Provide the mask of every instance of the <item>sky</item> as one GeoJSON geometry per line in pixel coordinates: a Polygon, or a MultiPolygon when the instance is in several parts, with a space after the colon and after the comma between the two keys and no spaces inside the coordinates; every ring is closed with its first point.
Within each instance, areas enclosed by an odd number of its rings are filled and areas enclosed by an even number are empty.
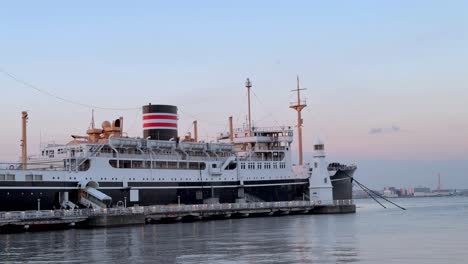
{"type": "Polygon", "coordinates": [[[468,2],[464,1],[396,1],[80,1],[75,3],[59,1],[6,1],[0,6],[0,87],[2,94],[0,121],[2,125],[0,159],[10,161],[19,159],[20,111],[29,110],[28,136],[31,155],[38,150],[41,143],[66,143],[72,134],[84,134],[90,123],[92,107],[66,102],[55,97],[94,106],[96,123],[124,116],[124,127],[130,135],[141,136],[141,106],[148,103],[174,104],[179,107],[179,135],[190,132],[192,120],[198,119],[200,137],[206,141],[215,140],[217,133],[226,130],[228,117],[232,114],[236,126],[243,126],[247,110],[245,79],[250,78],[253,83],[252,107],[254,124],[258,126],[294,125],[296,113],[288,107],[294,96],[291,92],[299,75],[308,106],[303,110],[305,151],[310,152],[314,138],[319,137],[325,141],[329,160],[358,164],[359,170],[355,173],[371,186],[379,187],[387,185],[428,185],[435,188],[437,173],[442,173],[446,187],[468,187],[468,107],[468,79],[465,66],[468,59],[468,2]],[[41,93],[8,76],[5,72],[48,93],[41,93]],[[100,108],[120,108],[112,111],[100,108]]]}

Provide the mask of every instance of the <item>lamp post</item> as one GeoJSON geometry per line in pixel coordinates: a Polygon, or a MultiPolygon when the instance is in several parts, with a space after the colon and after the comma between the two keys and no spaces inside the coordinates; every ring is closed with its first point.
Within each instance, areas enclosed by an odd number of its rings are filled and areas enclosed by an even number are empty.
{"type": "Polygon", "coordinates": [[[178,206],[180,206],[180,195],[177,196],[178,200],[178,206]]]}
{"type": "Polygon", "coordinates": [[[42,199],[37,199],[37,211],[40,211],[40,200],[42,199]]]}

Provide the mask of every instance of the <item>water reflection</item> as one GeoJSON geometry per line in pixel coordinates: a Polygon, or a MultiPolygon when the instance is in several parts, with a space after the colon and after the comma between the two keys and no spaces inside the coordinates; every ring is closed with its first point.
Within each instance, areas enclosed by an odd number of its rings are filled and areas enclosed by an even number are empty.
{"type": "Polygon", "coordinates": [[[166,225],[150,225],[139,227],[130,227],[106,229],[73,230],[2,235],[0,256],[3,261],[57,261],[114,263],[129,262],[190,263],[291,263],[333,263],[358,259],[354,236],[336,234],[353,226],[354,216],[295,216],[234,219],[206,222],[185,223],[166,225]]]}

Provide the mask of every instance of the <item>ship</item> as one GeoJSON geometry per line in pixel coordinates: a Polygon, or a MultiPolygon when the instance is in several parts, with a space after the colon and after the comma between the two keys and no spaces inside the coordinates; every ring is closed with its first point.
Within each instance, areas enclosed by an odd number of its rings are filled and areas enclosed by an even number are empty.
{"type": "MultiPolygon", "coordinates": [[[[98,209],[116,207],[193,204],[267,202],[305,200],[326,202],[312,191],[311,180],[318,164],[304,163],[302,159],[302,120],[300,113],[305,104],[300,99],[298,82],[298,101],[290,107],[298,111],[299,148],[300,159],[297,165],[292,163],[291,146],[293,142],[294,128],[290,126],[274,127],[254,127],[251,122],[250,103],[251,82],[247,79],[246,85],[249,99],[248,124],[240,128],[234,128],[232,116],[228,118],[229,130],[218,134],[216,142],[205,142],[198,139],[196,120],[194,124],[194,133],[183,137],[178,136],[178,106],[161,104],[147,104],[142,107],[142,137],[130,137],[124,131],[124,117],[102,122],[101,127],[96,127],[93,115],[91,124],[84,135],[71,135],[72,139],[67,144],[48,144],[35,156],[28,156],[26,132],[28,113],[22,112],[22,152],[21,163],[0,167],[0,211],[14,211],[89,208],[98,209]]],[[[329,163],[325,178],[326,188],[334,190],[327,200],[352,200],[352,178],[357,166],[329,163]]],[[[318,151],[323,151],[323,143],[313,144],[318,151]]]]}

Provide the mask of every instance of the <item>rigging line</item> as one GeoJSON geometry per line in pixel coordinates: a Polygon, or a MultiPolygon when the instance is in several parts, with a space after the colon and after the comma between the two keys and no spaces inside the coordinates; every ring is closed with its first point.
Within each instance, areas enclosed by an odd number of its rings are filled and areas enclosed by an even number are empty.
{"type": "Polygon", "coordinates": [[[373,200],[379,204],[384,208],[386,209],[387,207],[385,206],[380,202],[370,193],[365,189],[358,183],[356,181],[356,185],[358,185],[363,191],[367,193],[367,195],[373,199],[373,200]]]}
{"type": "Polygon", "coordinates": [[[184,136],[188,134],[193,126],[193,123],[190,123],[184,131],[183,129],[184,133],[184,136]]]}
{"type": "Polygon", "coordinates": [[[2,73],[9,78],[16,82],[21,84],[26,87],[36,90],[38,92],[48,96],[56,99],[57,100],[72,104],[73,104],[84,107],[93,109],[110,110],[131,110],[140,109],[138,108],[122,108],[104,107],[96,105],[83,103],[76,101],[71,100],[57,95],[42,89],[28,82],[1,68],[0,67],[0,72],[2,73]]]}
{"type": "Polygon", "coordinates": [[[279,126],[280,126],[279,122],[276,119],[273,114],[274,113],[272,113],[267,109],[266,108],[266,107],[260,99],[253,90],[253,89],[251,90],[254,95],[259,102],[262,106],[268,113],[269,111],[274,122],[279,126]]]}
{"type": "Polygon", "coordinates": [[[139,127],[138,129],[137,123],[139,119],[138,116],[139,118],[139,112],[137,111],[135,111],[135,118],[134,118],[130,127],[131,127],[136,131],[138,131],[139,127]]]}
{"type": "Polygon", "coordinates": [[[357,184],[361,185],[368,190],[377,196],[386,201],[390,203],[403,210],[406,210],[406,208],[400,206],[387,199],[374,191],[365,186],[360,183],[355,179],[353,179],[357,184]]]}
{"type": "Polygon", "coordinates": [[[225,126],[224,122],[223,124],[219,123],[212,122],[205,119],[198,118],[198,117],[185,111],[184,111],[179,107],[178,106],[178,111],[179,111],[183,114],[195,119],[196,120],[202,121],[206,123],[206,124],[210,124],[216,126],[225,126]]]}
{"type": "Polygon", "coordinates": [[[356,183],[357,184],[362,188],[364,188],[371,192],[375,195],[388,202],[403,210],[407,210],[407,209],[396,204],[377,193],[359,182],[353,177],[351,176],[347,173],[343,171],[351,180],[351,181],[356,183]]]}
{"type": "Polygon", "coordinates": [[[233,121],[233,128],[234,132],[236,129],[243,129],[245,125],[243,120],[240,119],[244,119],[244,115],[243,114],[244,110],[242,110],[247,108],[247,94],[244,94],[243,99],[243,100],[241,101],[242,107],[237,108],[240,110],[236,113],[235,113],[232,115],[234,120],[233,121]],[[242,123],[241,124],[241,125],[238,124],[242,123]]]}

